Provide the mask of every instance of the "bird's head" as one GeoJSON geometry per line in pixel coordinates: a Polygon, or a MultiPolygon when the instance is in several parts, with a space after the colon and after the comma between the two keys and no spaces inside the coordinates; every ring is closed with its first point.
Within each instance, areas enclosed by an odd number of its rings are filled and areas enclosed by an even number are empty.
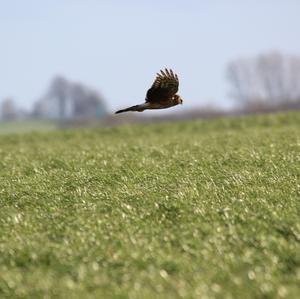
{"type": "Polygon", "coordinates": [[[174,95],[174,97],[173,98],[176,105],[181,104],[183,104],[183,99],[178,95],[174,95]]]}

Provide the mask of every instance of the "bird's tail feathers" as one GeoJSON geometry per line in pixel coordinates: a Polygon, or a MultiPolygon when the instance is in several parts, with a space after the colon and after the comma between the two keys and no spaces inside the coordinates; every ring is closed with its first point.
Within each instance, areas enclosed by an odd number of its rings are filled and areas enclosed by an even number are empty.
{"type": "Polygon", "coordinates": [[[145,107],[142,105],[133,105],[135,106],[128,107],[128,108],[116,111],[115,114],[117,114],[125,112],[133,111],[137,111],[141,112],[144,111],[145,107]]]}

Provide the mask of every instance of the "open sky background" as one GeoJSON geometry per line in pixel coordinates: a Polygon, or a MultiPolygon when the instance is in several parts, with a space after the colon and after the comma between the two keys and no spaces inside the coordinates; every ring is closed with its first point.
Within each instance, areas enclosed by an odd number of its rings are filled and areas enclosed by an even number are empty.
{"type": "Polygon", "coordinates": [[[193,0],[186,1],[172,0],[157,1],[119,0],[0,0],[0,100],[10,96],[21,106],[29,108],[35,100],[44,94],[52,78],[56,75],[62,75],[71,80],[79,81],[99,91],[107,101],[110,110],[143,102],[146,91],[152,83],[156,72],[161,68],[166,66],[174,69],[180,77],[180,93],[185,100],[184,107],[189,109],[208,104],[217,104],[225,107],[230,105],[228,94],[229,88],[225,76],[225,69],[228,62],[236,58],[252,56],[269,50],[278,50],[284,53],[300,55],[300,0],[263,0],[259,1],[247,0],[193,0]]]}

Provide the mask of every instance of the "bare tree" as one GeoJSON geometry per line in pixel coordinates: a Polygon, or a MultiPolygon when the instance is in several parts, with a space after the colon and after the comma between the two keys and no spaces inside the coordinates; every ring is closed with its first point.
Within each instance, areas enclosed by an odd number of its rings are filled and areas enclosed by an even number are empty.
{"type": "Polygon", "coordinates": [[[14,99],[8,98],[4,100],[3,101],[1,104],[1,115],[3,120],[11,120],[16,119],[17,115],[17,109],[15,104],[13,100],[14,99]]]}
{"type": "Polygon", "coordinates": [[[74,117],[90,117],[95,118],[104,116],[106,113],[106,108],[105,103],[101,96],[95,91],[82,84],[78,83],[74,83],[70,85],[70,96],[74,102],[74,117]]]}
{"type": "Polygon", "coordinates": [[[232,97],[242,106],[257,106],[261,105],[266,106],[291,105],[300,102],[300,89],[299,85],[300,79],[300,58],[293,56],[286,56],[278,52],[270,52],[253,58],[241,59],[232,62],[228,65],[227,72],[227,77],[232,88],[231,93],[232,97]]]}
{"type": "Polygon", "coordinates": [[[84,112],[85,101],[87,90],[87,88],[80,83],[74,83],[70,88],[70,95],[74,102],[74,116],[82,115],[83,110],[84,112]]]}
{"type": "Polygon", "coordinates": [[[69,89],[69,85],[68,81],[64,78],[60,76],[54,78],[50,87],[48,96],[50,97],[57,98],[59,102],[59,110],[60,118],[63,119],[66,117],[66,103],[68,95],[69,89]]]}

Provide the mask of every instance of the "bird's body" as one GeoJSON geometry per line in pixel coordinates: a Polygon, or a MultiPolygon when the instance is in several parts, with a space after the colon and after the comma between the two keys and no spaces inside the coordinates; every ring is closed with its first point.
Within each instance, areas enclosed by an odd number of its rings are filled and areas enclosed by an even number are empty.
{"type": "Polygon", "coordinates": [[[148,109],[163,109],[172,107],[182,103],[183,102],[180,96],[176,94],[178,90],[179,85],[179,81],[177,75],[172,72],[174,71],[165,69],[165,71],[161,71],[161,73],[158,73],[156,78],[150,89],[147,91],[145,103],[138,105],[132,106],[128,108],[117,111],[116,114],[131,111],[136,111],[141,112],[148,109]]]}

